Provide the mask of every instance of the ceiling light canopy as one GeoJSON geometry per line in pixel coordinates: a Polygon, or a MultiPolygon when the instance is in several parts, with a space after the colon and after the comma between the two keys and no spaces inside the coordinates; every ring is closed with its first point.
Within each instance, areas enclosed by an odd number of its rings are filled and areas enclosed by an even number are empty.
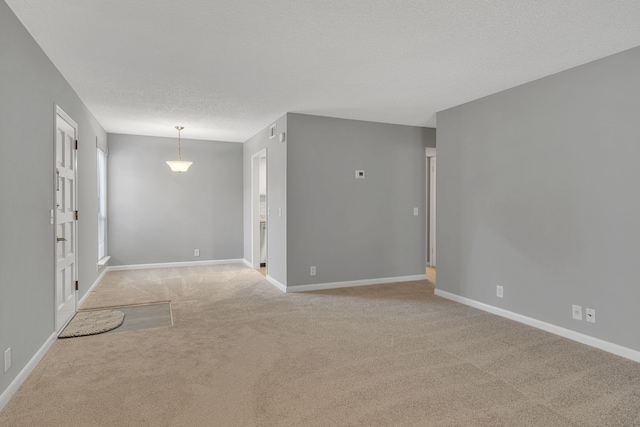
{"type": "Polygon", "coordinates": [[[174,161],[165,161],[169,166],[173,172],[181,173],[188,171],[189,167],[194,163],[190,161],[183,161],[181,158],[181,131],[185,128],[182,126],[174,126],[178,131],[178,160],[174,161]]]}

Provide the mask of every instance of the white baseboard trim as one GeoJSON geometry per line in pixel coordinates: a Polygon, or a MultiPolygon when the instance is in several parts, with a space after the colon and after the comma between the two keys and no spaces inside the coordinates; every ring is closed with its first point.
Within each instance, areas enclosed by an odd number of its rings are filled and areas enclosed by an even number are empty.
{"type": "Polygon", "coordinates": [[[283,292],[287,293],[287,289],[286,285],[283,284],[278,281],[271,276],[267,275],[266,278],[267,281],[283,292]]]}
{"type": "Polygon", "coordinates": [[[512,320],[549,332],[616,355],[638,362],[640,362],[640,352],[629,348],[558,326],[500,308],[483,303],[464,297],[437,289],[433,292],[438,296],[512,320]]]}
{"type": "Polygon", "coordinates": [[[105,267],[102,272],[94,282],[89,289],[84,295],[77,303],[77,306],[79,309],[86,300],[90,294],[100,282],[104,277],[109,270],[109,268],[105,267]]]}
{"type": "Polygon", "coordinates": [[[248,267],[253,269],[254,268],[251,262],[246,259],[242,259],[243,264],[244,264],[248,267]]]}
{"type": "Polygon", "coordinates": [[[244,259],[226,259],[224,260],[217,260],[195,261],[181,262],[159,263],[146,264],[128,265],[119,265],[107,267],[107,271],[114,271],[137,270],[142,269],[165,268],[179,267],[198,266],[216,265],[225,264],[233,264],[244,263],[244,259]]]}
{"type": "Polygon", "coordinates": [[[332,282],[328,283],[312,284],[306,285],[290,286],[286,288],[286,292],[299,292],[331,289],[381,284],[390,283],[411,281],[426,280],[426,274],[419,274],[421,275],[404,276],[383,278],[356,280],[352,281],[332,282]]]}
{"type": "Polygon", "coordinates": [[[58,334],[54,332],[47,340],[15,378],[0,396],[0,410],[1,412],[4,408],[38,364],[56,340],[58,334]]]}

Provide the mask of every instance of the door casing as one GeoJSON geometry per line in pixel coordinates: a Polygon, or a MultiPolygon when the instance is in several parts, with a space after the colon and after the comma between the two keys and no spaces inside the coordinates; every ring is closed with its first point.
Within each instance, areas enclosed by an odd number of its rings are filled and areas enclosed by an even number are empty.
{"type": "Polygon", "coordinates": [[[436,148],[427,147],[425,153],[426,175],[425,179],[426,189],[426,213],[426,230],[427,230],[425,238],[426,244],[426,251],[427,259],[425,260],[427,266],[435,267],[436,259],[436,195],[436,148]]]}

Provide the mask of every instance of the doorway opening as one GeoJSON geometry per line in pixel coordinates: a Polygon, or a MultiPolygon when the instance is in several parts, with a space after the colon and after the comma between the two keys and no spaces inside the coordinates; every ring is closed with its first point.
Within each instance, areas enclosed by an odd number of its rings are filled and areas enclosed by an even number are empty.
{"type": "Polygon", "coordinates": [[[252,155],[251,165],[252,175],[251,207],[252,253],[252,264],[254,269],[258,269],[265,277],[267,273],[267,230],[268,226],[267,217],[267,152],[266,148],[252,155]]]}
{"type": "Polygon", "coordinates": [[[427,203],[426,212],[428,211],[426,228],[427,232],[426,239],[426,252],[427,256],[426,263],[426,272],[428,281],[435,283],[436,275],[435,271],[436,269],[436,148],[426,148],[426,191],[427,189],[426,200],[427,203]]]}

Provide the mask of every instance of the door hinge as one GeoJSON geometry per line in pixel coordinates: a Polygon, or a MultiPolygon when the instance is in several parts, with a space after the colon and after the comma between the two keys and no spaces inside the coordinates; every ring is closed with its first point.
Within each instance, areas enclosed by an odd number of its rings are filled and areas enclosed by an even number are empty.
{"type": "Polygon", "coordinates": [[[77,222],[78,219],[78,213],[77,209],[74,213],[74,217],[77,222]]]}
{"type": "Polygon", "coordinates": [[[78,141],[76,138],[75,143],[75,148],[77,151],[78,147],[78,141]]]}
{"type": "Polygon", "coordinates": [[[79,290],[78,282],[76,279],[75,284],[75,289],[76,291],[79,290]]]}

